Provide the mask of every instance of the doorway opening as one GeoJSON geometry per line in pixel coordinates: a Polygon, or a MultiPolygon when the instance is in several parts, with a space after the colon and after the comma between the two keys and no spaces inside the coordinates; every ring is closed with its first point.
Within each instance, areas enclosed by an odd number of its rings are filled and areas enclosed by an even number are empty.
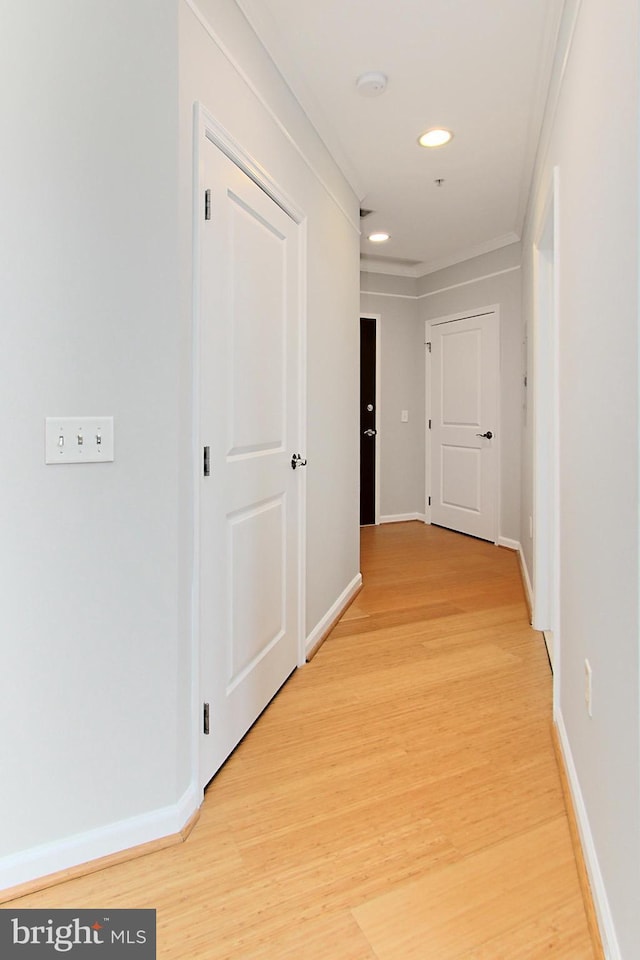
{"type": "Polygon", "coordinates": [[[379,524],[380,518],[380,440],[379,434],[380,356],[379,342],[380,320],[378,315],[362,315],[360,320],[360,526],[379,524]]]}

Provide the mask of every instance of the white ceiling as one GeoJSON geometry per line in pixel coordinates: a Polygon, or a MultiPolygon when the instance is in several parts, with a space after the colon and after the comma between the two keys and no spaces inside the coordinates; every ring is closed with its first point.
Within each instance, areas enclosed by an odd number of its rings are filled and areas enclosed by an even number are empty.
{"type": "Polygon", "coordinates": [[[363,221],[362,255],[385,256],[394,272],[417,276],[518,240],[521,230],[563,0],[236,0],[355,190],[363,207],[375,211],[363,221]],[[390,80],[384,95],[365,99],[356,90],[356,77],[370,70],[382,70],[390,80]],[[428,150],[417,146],[417,136],[428,128],[442,125],[454,131],[454,140],[443,148],[428,150]],[[372,230],[386,230],[392,237],[382,248],[365,239],[372,230]],[[434,185],[435,178],[445,178],[442,187],[434,185]]]}

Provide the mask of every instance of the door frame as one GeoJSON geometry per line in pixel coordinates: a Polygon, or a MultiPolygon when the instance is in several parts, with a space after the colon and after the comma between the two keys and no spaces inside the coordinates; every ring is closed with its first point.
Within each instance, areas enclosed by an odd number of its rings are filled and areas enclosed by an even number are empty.
{"type": "Polygon", "coordinates": [[[555,709],[560,676],[560,578],[559,405],[559,169],[554,167],[533,246],[533,470],[532,532],[533,536],[533,607],[532,626],[543,633],[554,675],[554,705],[555,709]]]}
{"type": "MultiPolygon", "coordinates": [[[[193,508],[191,522],[192,552],[191,631],[191,775],[200,799],[204,793],[200,785],[200,744],[202,713],[200,656],[202,640],[200,619],[201,513],[200,483],[203,445],[200,404],[201,364],[200,261],[202,240],[205,181],[204,175],[203,146],[207,140],[220,150],[278,205],[297,225],[299,232],[299,315],[297,368],[298,372],[298,436],[294,445],[297,450],[307,450],[307,219],[304,212],[288,194],[212,115],[201,102],[195,102],[193,118],[193,194],[192,327],[192,383],[191,400],[192,470],[191,487],[193,508]]],[[[297,533],[298,558],[296,584],[298,595],[298,617],[295,625],[298,668],[306,663],[305,633],[306,629],[306,471],[300,471],[301,475],[298,488],[297,533]]]]}
{"type": "Polygon", "coordinates": [[[382,440],[381,417],[381,372],[382,368],[381,359],[381,346],[382,324],[381,315],[364,312],[359,312],[359,318],[375,321],[376,341],[376,416],[375,475],[374,479],[375,487],[375,525],[380,525],[381,507],[381,444],[382,440]]]}
{"type": "Polygon", "coordinates": [[[431,525],[430,483],[432,460],[431,440],[432,436],[429,424],[432,417],[431,402],[431,351],[426,347],[431,343],[432,327],[443,324],[490,314],[495,314],[498,331],[498,372],[497,411],[498,427],[495,438],[497,449],[498,465],[496,489],[494,544],[498,545],[500,541],[501,491],[502,472],[501,467],[501,410],[502,406],[501,379],[501,321],[499,304],[492,304],[487,306],[475,308],[457,313],[425,320],[424,324],[425,364],[425,478],[424,523],[431,525]]]}

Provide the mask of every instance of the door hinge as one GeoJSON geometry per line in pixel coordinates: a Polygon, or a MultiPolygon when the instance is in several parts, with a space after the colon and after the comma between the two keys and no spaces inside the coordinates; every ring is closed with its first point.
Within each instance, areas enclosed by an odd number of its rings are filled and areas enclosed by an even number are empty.
{"type": "Polygon", "coordinates": [[[431,342],[426,342],[425,345],[427,348],[429,353],[431,353],[432,346],[431,342]]]}
{"type": "Polygon", "coordinates": [[[431,430],[432,428],[432,421],[430,418],[428,421],[428,429],[431,430]]]}
{"type": "Polygon", "coordinates": [[[203,474],[206,478],[210,476],[210,446],[204,446],[203,453],[203,474]]]}
{"type": "Polygon", "coordinates": [[[205,220],[211,220],[211,190],[207,189],[205,192],[205,204],[204,208],[205,220]]]}
{"type": "Polygon", "coordinates": [[[203,732],[206,736],[210,734],[210,704],[206,702],[203,705],[203,732]]]}
{"type": "Polygon", "coordinates": [[[429,496],[428,499],[428,506],[431,506],[431,496],[429,496]]]}

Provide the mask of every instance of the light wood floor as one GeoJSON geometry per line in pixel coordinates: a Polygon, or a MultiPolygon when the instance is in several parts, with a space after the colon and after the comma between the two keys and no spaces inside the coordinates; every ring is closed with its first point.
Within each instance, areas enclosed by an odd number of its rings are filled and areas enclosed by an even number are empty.
{"type": "Polygon", "coordinates": [[[418,522],[364,529],[362,559],[365,587],[312,662],[294,675],[208,788],[200,821],[186,843],[13,902],[32,907],[152,907],[158,909],[159,957],[165,960],[515,960],[594,960],[550,735],[551,678],[543,641],[528,625],[516,554],[418,522]]]}

